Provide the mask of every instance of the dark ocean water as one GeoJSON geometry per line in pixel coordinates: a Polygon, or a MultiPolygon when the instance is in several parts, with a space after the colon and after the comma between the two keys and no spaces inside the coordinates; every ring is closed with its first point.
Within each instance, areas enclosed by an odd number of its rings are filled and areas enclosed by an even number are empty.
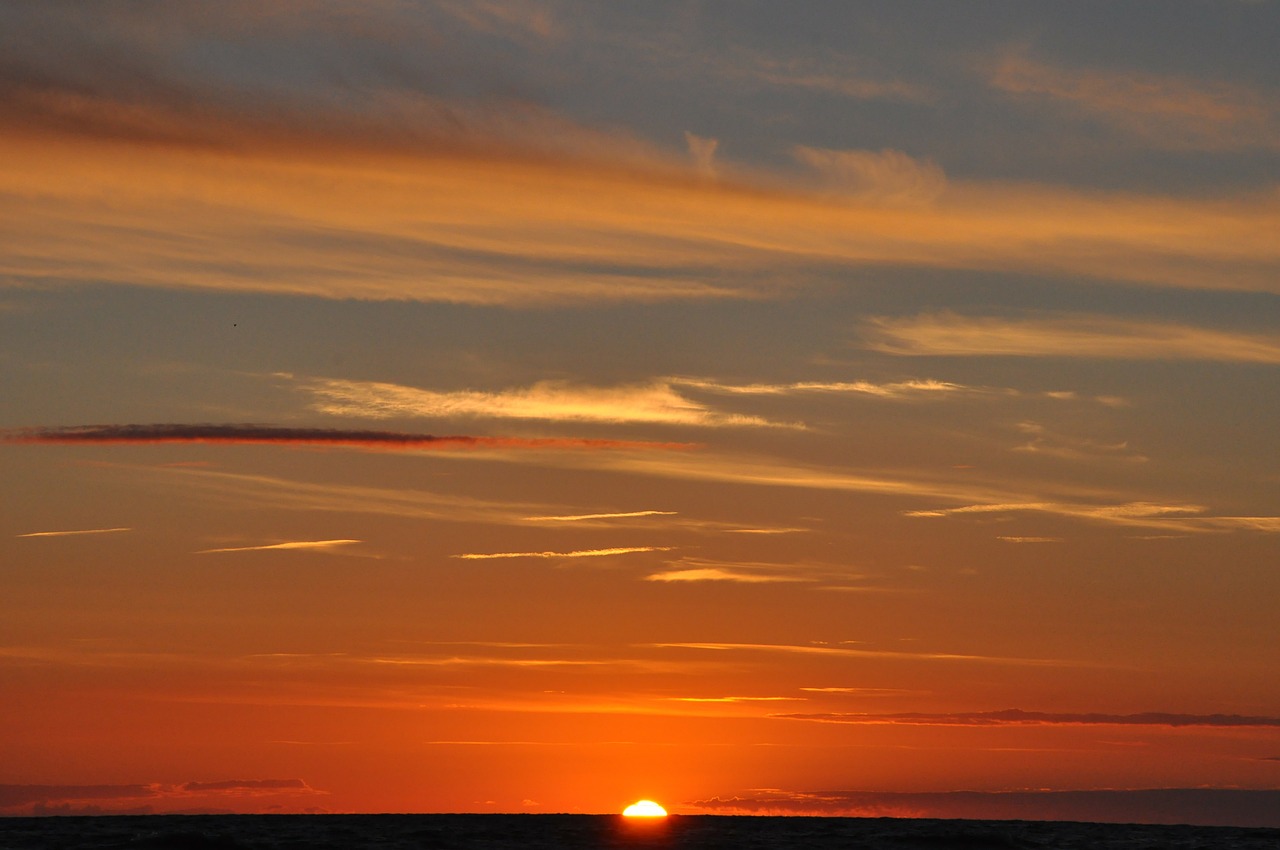
{"type": "Polygon", "coordinates": [[[860,848],[867,850],[981,850],[1094,848],[1111,850],[1280,850],[1280,829],[1052,822],[803,817],[673,816],[663,821],[634,822],[614,815],[145,815],[129,816],[0,818],[0,846],[3,850],[134,848],[153,850],[334,850],[434,848],[533,848],[669,848],[741,850],[860,848]]]}

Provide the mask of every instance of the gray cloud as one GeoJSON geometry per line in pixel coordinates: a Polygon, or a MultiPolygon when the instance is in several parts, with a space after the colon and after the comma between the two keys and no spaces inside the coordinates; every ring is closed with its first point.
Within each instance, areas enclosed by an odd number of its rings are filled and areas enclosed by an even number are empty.
{"type": "MultiPolygon", "coordinates": [[[[773,814],[1004,820],[1037,820],[1118,823],[1146,823],[1280,827],[1280,790],[1251,790],[1212,788],[1172,788],[1168,789],[1031,791],[953,791],[929,793],[892,793],[868,791],[824,791],[802,792],[779,790],[758,791],[745,796],[689,801],[686,805],[708,812],[723,814],[773,814]]],[[[962,846],[988,846],[983,841],[997,842],[990,836],[974,837],[980,840],[962,846]]]]}
{"type": "Polygon", "coordinates": [[[686,444],[571,438],[518,438],[458,435],[442,436],[391,431],[280,427],[254,424],[123,424],[56,427],[40,427],[0,432],[0,441],[13,443],[54,444],[144,444],[189,443],[321,446],[367,449],[496,448],[593,448],[690,447],[686,444]]]}
{"type": "Polygon", "coordinates": [[[322,795],[326,793],[313,788],[301,779],[237,779],[208,782],[194,781],[178,784],[157,783],[84,785],[66,784],[0,784],[0,815],[65,814],[112,814],[166,811],[215,802],[222,806],[234,806],[236,800],[264,798],[281,795],[289,797],[322,795]]]}

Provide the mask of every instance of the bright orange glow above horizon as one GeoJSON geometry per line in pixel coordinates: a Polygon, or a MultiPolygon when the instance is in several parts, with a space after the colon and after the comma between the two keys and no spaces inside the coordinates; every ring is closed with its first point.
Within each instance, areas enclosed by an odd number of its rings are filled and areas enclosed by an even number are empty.
{"type": "Polygon", "coordinates": [[[583,0],[0,3],[0,815],[199,811],[611,813],[637,793],[658,794],[678,817],[700,813],[967,814],[1191,813],[1188,803],[1257,792],[1280,813],[1280,452],[1280,124],[1279,3],[1053,4],[900,4],[867,2],[610,4],[583,0]],[[1139,808],[1144,788],[1173,794],[1139,808]]]}

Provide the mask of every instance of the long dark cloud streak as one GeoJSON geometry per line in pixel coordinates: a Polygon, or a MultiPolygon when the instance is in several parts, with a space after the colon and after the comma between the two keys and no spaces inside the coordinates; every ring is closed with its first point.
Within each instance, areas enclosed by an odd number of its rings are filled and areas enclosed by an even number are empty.
{"type": "Polygon", "coordinates": [[[529,438],[453,435],[442,436],[389,431],[292,428],[247,424],[126,424],[17,429],[0,433],[0,441],[12,443],[45,444],[130,444],[137,445],[198,443],[204,444],[308,446],[363,449],[367,450],[494,449],[690,449],[693,444],[580,438],[529,438]]]}

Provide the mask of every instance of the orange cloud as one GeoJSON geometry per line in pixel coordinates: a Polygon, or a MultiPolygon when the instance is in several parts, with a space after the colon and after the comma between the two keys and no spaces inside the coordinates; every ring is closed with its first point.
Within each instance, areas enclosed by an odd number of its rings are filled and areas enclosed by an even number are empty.
{"type": "Polygon", "coordinates": [[[335,539],[331,540],[307,541],[295,541],[253,546],[207,549],[198,551],[194,554],[228,553],[235,552],[276,550],[296,550],[329,551],[339,547],[357,544],[364,541],[352,539],[335,539]]]}
{"type": "Polygon", "coordinates": [[[804,655],[857,658],[892,658],[908,660],[962,662],[1038,666],[1073,666],[1061,660],[930,652],[920,652],[916,653],[900,651],[859,649],[855,647],[814,644],[772,644],[693,642],[652,644],[656,647],[709,651],[721,653],[804,655]]]}
{"type": "Polygon", "coordinates": [[[1029,436],[1027,442],[1014,447],[1014,451],[1062,458],[1073,461],[1095,459],[1111,459],[1129,462],[1144,462],[1148,460],[1146,456],[1133,452],[1125,441],[1108,443],[1061,434],[1043,425],[1033,422],[1021,422],[1016,426],[1018,431],[1029,436]]]}
{"type": "Polygon", "coordinates": [[[797,146],[793,152],[797,160],[815,170],[825,178],[824,185],[864,200],[894,204],[926,203],[934,200],[945,190],[947,181],[943,170],[931,160],[917,160],[899,151],[888,149],[878,152],[859,150],[836,150],[797,146]]]}
{"type": "Polygon", "coordinates": [[[1063,542],[1062,538],[1052,537],[1037,537],[1015,536],[999,536],[995,539],[1005,542],[1022,544],[1027,543],[1056,543],[1063,542]]]}
{"type": "Polygon", "coordinates": [[[124,527],[80,530],[34,532],[16,535],[17,537],[22,538],[59,537],[66,536],[89,535],[124,532],[132,531],[132,528],[124,527]]]}
{"type": "Polygon", "coordinates": [[[1000,711],[942,714],[908,713],[874,714],[846,713],[773,715],[780,718],[837,723],[866,724],[895,724],[941,726],[1072,725],[1118,725],[1137,726],[1238,728],[1247,727],[1280,727],[1280,717],[1221,714],[1200,715],[1154,712],[1130,714],[1076,713],[1056,713],[1009,709],[1000,711]]]}
{"type": "MultiPolygon", "coordinates": [[[[374,83],[361,89],[298,90],[197,73],[181,59],[201,34],[230,35],[248,19],[319,69],[354,59],[327,55],[302,35],[343,32],[367,51],[413,34],[431,38],[431,24],[382,4],[328,22],[326,15],[289,15],[235,2],[206,10],[116,7],[98,19],[51,4],[31,4],[24,24],[33,35],[9,39],[12,56],[0,72],[0,193],[0,240],[24,248],[0,255],[0,275],[22,284],[84,283],[262,292],[335,298],[394,299],[525,306],[572,302],[774,297],[812,280],[872,266],[977,269],[1210,289],[1278,291],[1280,200],[1272,190],[1207,199],[1077,191],[1057,187],[948,181],[936,165],[898,153],[801,148],[798,157],[855,191],[818,191],[796,174],[716,167],[728,176],[709,180],[685,150],[659,150],[623,132],[596,130],[511,96],[465,97],[434,80],[429,68],[408,61],[402,76],[359,67],[374,83]],[[885,197],[911,197],[915,204],[885,205],[885,197]],[[40,31],[63,36],[52,48],[40,31]]],[[[743,67],[711,71],[770,84],[912,99],[919,90],[802,63],[750,61],[743,67]]],[[[553,35],[554,21],[529,8],[488,4],[447,8],[479,30],[553,35]]],[[[1052,83],[1026,62],[1004,70],[1005,86],[1107,104],[1116,114],[1136,112],[1128,99],[1091,94],[1098,85],[1052,83]]],[[[1130,100],[1192,104],[1162,107],[1167,114],[1207,115],[1221,101],[1181,95],[1130,100]]],[[[1233,102],[1220,119],[1246,121],[1249,109],[1233,102]]],[[[697,156],[711,163],[705,139],[697,156]]]]}
{"type": "Polygon", "coordinates": [[[1015,390],[977,387],[930,379],[914,379],[894,382],[878,383],[867,381],[804,381],[776,384],[730,384],[704,378],[684,377],[672,377],[664,379],[666,383],[712,392],[739,395],[847,394],[864,395],[887,399],[940,398],[955,394],[968,395],[984,394],[1017,395],[1015,390]]]}
{"type": "Polygon", "coordinates": [[[1096,316],[1070,316],[1028,319],[962,316],[947,312],[899,318],[878,318],[867,321],[863,331],[865,347],[890,354],[913,356],[1020,356],[1162,360],[1200,360],[1272,364],[1280,363],[1280,335],[1215,330],[1177,323],[1136,320],[1096,316]]]}
{"type": "Polygon", "coordinates": [[[645,580],[663,582],[694,582],[715,581],[747,583],[805,582],[815,580],[807,577],[756,573],[719,567],[699,567],[697,568],[678,568],[648,575],[645,580]]]}
{"type": "Polygon", "coordinates": [[[618,547],[562,552],[545,551],[539,552],[510,552],[500,553],[462,554],[451,556],[455,558],[471,560],[526,558],[561,559],[612,556],[616,555],[660,551],[669,551],[675,547],[664,547],[642,546],[640,547],[618,547]]]}
{"type": "Polygon", "coordinates": [[[487,392],[468,390],[442,392],[382,382],[367,382],[330,379],[301,380],[299,387],[317,399],[313,409],[332,415],[381,418],[404,416],[442,417],[447,416],[620,423],[646,423],[703,426],[785,426],[758,417],[717,411],[677,393],[669,381],[657,380],[645,383],[607,387],[582,386],[560,381],[540,381],[529,387],[487,392]]]}
{"type": "Polygon", "coordinates": [[[180,148],[147,149],[99,141],[26,141],[0,135],[0,189],[13,196],[0,213],[0,236],[25,249],[0,256],[0,272],[20,282],[75,281],[367,299],[400,299],[522,306],[571,302],[770,297],[839,270],[873,265],[994,270],[1186,287],[1276,292],[1280,200],[1272,193],[1209,200],[1091,194],[1050,187],[955,183],[930,204],[899,206],[789,187],[785,176],[713,182],[665,165],[631,167],[621,156],[605,167],[585,156],[532,157],[504,152],[429,152],[413,156],[370,149],[318,153],[303,147],[289,158],[259,145],[238,156],[180,148]]]}
{"type": "Polygon", "coordinates": [[[596,520],[600,519],[633,518],[653,516],[668,516],[677,515],[675,511],[642,510],[636,511],[555,516],[546,516],[524,517],[525,521],[548,522],[572,522],[596,520]]]}
{"type": "Polygon", "coordinates": [[[1061,68],[1033,61],[1020,52],[1010,53],[997,65],[989,81],[995,88],[1016,95],[1064,103],[1109,121],[1113,126],[1140,137],[1147,144],[1176,149],[1233,150],[1255,148],[1280,149],[1280,100],[1238,85],[1124,71],[1061,68]]]}

